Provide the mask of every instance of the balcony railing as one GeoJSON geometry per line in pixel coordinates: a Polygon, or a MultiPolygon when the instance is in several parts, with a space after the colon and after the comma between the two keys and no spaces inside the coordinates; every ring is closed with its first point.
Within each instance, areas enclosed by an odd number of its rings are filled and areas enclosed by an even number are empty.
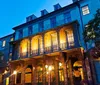
{"type": "Polygon", "coordinates": [[[71,42],[70,41],[67,45],[67,42],[63,43],[60,43],[60,45],[54,45],[43,48],[45,49],[42,48],[34,50],[31,50],[31,53],[29,52],[20,53],[20,57],[23,58],[28,58],[29,55],[33,57],[34,56],[43,55],[41,54],[46,54],[58,51],[62,50],[66,50],[71,49],[76,47],[74,43],[74,41],[71,42]]]}
{"type": "Polygon", "coordinates": [[[28,56],[28,52],[22,52],[24,53],[20,53],[20,58],[27,58],[28,56]]]}

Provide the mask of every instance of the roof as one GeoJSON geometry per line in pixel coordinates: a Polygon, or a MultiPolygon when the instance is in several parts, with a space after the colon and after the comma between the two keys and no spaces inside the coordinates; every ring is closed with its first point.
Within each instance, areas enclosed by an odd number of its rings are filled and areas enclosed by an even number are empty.
{"type": "Polygon", "coordinates": [[[22,24],[11,29],[15,30],[20,28],[31,24],[39,21],[51,16],[52,15],[57,14],[55,13],[59,13],[65,10],[67,10],[72,7],[76,6],[77,2],[83,1],[81,0],[76,2],[75,2],[66,6],[59,9],[55,11],[53,11],[43,16],[41,16],[35,19],[28,22],[22,24]]]}
{"type": "Polygon", "coordinates": [[[0,38],[0,40],[11,36],[15,34],[13,33],[11,34],[10,34],[0,38]]]}

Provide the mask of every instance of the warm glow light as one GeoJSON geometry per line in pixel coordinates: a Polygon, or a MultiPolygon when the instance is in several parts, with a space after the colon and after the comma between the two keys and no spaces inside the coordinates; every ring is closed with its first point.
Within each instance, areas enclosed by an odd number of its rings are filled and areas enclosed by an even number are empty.
{"type": "Polygon", "coordinates": [[[27,49],[25,47],[22,51],[23,53],[27,52],[27,49]]]}
{"type": "Polygon", "coordinates": [[[17,74],[17,71],[14,71],[13,73],[14,75],[17,74]]]}
{"type": "Polygon", "coordinates": [[[48,72],[47,73],[48,75],[48,72]]]}
{"type": "Polygon", "coordinates": [[[41,67],[41,72],[43,70],[41,67]]]}
{"type": "Polygon", "coordinates": [[[52,66],[49,66],[49,71],[53,70],[52,69],[52,66]]]}
{"type": "Polygon", "coordinates": [[[45,65],[45,68],[48,68],[48,65],[45,65]]]}
{"type": "Polygon", "coordinates": [[[62,66],[62,63],[59,63],[59,66],[62,66]]]}
{"type": "Polygon", "coordinates": [[[7,74],[7,71],[5,70],[4,74],[7,74]]]}

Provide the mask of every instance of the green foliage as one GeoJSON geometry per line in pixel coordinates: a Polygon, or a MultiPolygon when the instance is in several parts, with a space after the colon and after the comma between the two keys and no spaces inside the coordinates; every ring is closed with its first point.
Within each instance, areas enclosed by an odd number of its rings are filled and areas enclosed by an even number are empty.
{"type": "Polygon", "coordinates": [[[94,16],[94,18],[87,23],[89,24],[86,25],[84,33],[83,32],[85,42],[89,42],[91,40],[95,41],[95,42],[100,40],[100,10],[99,8],[94,16]]]}

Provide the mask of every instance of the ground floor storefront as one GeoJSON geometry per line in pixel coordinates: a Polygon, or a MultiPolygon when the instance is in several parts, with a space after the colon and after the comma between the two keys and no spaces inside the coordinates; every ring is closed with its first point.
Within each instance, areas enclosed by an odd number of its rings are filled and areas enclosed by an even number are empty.
{"type": "Polygon", "coordinates": [[[51,53],[45,55],[39,56],[37,56],[33,58],[29,58],[21,60],[14,61],[10,62],[10,67],[11,75],[7,78],[9,78],[9,85],[88,85],[84,81],[87,77],[86,68],[84,60],[83,50],[79,48],[71,50],[59,52],[51,53]]]}

